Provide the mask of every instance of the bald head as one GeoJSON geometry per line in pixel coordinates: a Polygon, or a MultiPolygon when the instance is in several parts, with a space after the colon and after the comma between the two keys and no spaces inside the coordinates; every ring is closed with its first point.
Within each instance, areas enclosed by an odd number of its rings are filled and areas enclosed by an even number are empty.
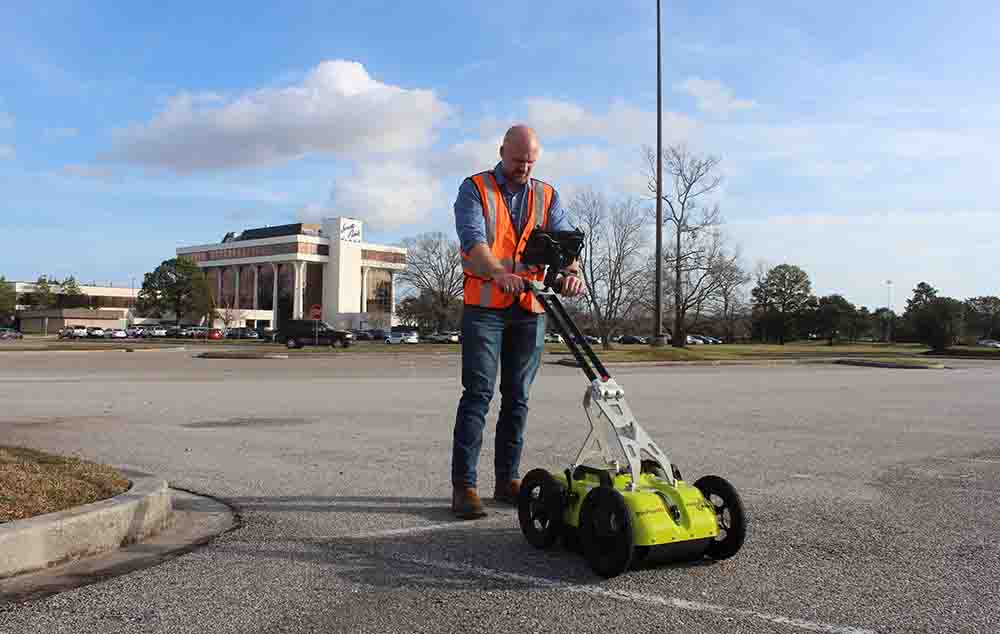
{"type": "Polygon", "coordinates": [[[529,181],[533,165],[537,161],[540,151],[540,146],[534,130],[527,126],[521,125],[515,125],[506,132],[500,150],[503,173],[509,183],[519,185],[524,185],[529,181]]]}

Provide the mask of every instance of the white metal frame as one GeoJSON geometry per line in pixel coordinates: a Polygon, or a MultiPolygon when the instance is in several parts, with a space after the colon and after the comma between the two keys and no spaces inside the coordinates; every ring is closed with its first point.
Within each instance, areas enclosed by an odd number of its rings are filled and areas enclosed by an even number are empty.
{"type": "MultiPolygon", "coordinates": [[[[641,462],[644,456],[653,460],[661,466],[671,486],[676,485],[672,464],[665,452],[661,450],[636,420],[628,406],[623,388],[611,377],[606,380],[594,379],[584,395],[583,406],[591,428],[585,441],[574,461],[572,467],[585,464],[588,459],[600,459],[602,468],[619,470],[619,462],[614,459],[607,441],[609,430],[613,433],[621,452],[628,463],[631,476],[630,491],[637,488],[641,471],[641,462]]],[[[531,281],[535,294],[550,296],[550,301],[559,301],[557,294],[540,282],[531,281]]]]}

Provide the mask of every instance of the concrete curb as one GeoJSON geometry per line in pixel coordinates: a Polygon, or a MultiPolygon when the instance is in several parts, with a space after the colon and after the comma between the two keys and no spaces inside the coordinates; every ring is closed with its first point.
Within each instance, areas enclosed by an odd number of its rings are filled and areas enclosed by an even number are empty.
{"type": "MultiPolygon", "coordinates": [[[[830,360],[800,359],[765,359],[761,360],[708,360],[686,361],[631,361],[606,362],[605,367],[617,367],[621,368],[634,367],[677,366],[723,366],[727,365],[738,366],[768,366],[810,363],[830,363],[830,360]]],[[[575,359],[571,358],[552,361],[549,363],[571,367],[579,367],[575,359]]]]}
{"type": "Polygon", "coordinates": [[[47,568],[80,558],[110,551],[155,535],[169,525],[172,517],[172,500],[166,481],[144,474],[126,472],[133,484],[128,491],[115,497],[63,511],[11,522],[0,525],[0,579],[23,573],[47,568]]]}
{"type": "MultiPolygon", "coordinates": [[[[930,364],[919,363],[891,362],[845,358],[824,358],[779,359],[735,360],[660,361],[608,362],[604,366],[621,368],[634,367],[678,366],[768,366],[791,365],[813,365],[832,364],[905,369],[947,369],[944,365],[934,363],[930,364]]],[[[570,367],[579,367],[575,359],[571,358],[549,362],[555,364],[570,367]]]]}
{"type": "Polygon", "coordinates": [[[279,353],[241,352],[204,352],[194,355],[194,358],[209,359],[288,359],[290,355],[279,353]]]}
{"type": "Polygon", "coordinates": [[[897,369],[946,369],[946,366],[940,363],[918,363],[894,362],[870,360],[840,359],[834,361],[835,364],[865,367],[897,369]]]}

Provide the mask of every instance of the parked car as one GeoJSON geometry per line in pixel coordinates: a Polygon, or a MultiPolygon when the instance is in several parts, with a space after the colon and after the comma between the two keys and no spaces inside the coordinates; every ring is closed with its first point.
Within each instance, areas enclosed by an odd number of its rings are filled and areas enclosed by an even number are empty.
{"type": "Polygon", "coordinates": [[[408,331],[398,331],[396,332],[390,332],[383,341],[387,344],[419,344],[419,337],[416,332],[408,331]]]}
{"type": "Polygon", "coordinates": [[[128,337],[128,335],[124,329],[117,328],[115,329],[109,329],[105,331],[105,337],[113,339],[123,339],[128,337]]]}
{"type": "Polygon", "coordinates": [[[459,343],[459,337],[457,332],[442,332],[440,333],[436,332],[425,337],[424,340],[429,343],[459,343]]]}
{"type": "Polygon", "coordinates": [[[996,348],[1000,348],[1000,341],[995,340],[991,339],[982,339],[977,342],[977,345],[987,347],[996,348]]]}
{"type": "Polygon", "coordinates": [[[565,343],[565,342],[561,334],[557,333],[552,333],[550,332],[545,334],[545,342],[548,343],[565,343]]]}
{"type": "Polygon", "coordinates": [[[12,328],[8,328],[0,328],[0,339],[10,340],[23,338],[22,333],[12,328]]]}
{"type": "Polygon", "coordinates": [[[251,328],[243,327],[238,327],[227,330],[226,335],[227,338],[244,339],[256,339],[260,337],[257,331],[251,328]]]}
{"type": "Polygon", "coordinates": [[[75,325],[66,327],[64,330],[65,335],[60,335],[64,338],[86,338],[88,335],[88,329],[84,326],[75,325]]]}
{"type": "Polygon", "coordinates": [[[618,342],[618,343],[626,345],[638,345],[645,344],[646,340],[642,337],[631,335],[622,335],[618,342]]]}
{"type": "Polygon", "coordinates": [[[695,335],[686,335],[686,345],[701,345],[707,343],[702,340],[699,336],[695,335]]]}
{"type": "Polygon", "coordinates": [[[167,329],[162,326],[154,326],[146,330],[146,336],[155,337],[167,337],[167,329]]]}
{"type": "Polygon", "coordinates": [[[357,329],[352,331],[355,341],[368,341],[373,339],[370,331],[357,329]]]}
{"type": "Polygon", "coordinates": [[[225,332],[221,329],[213,328],[208,330],[207,330],[204,336],[206,339],[213,340],[221,340],[225,338],[225,332]]]}
{"type": "Polygon", "coordinates": [[[340,346],[346,348],[353,342],[354,336],[351,332],[334,328],[325,322],[310,320],[287,320],[279,325],[276,340],[280,343],[284,343],[289,349],[300,348],[306,345],[340,346]]]}

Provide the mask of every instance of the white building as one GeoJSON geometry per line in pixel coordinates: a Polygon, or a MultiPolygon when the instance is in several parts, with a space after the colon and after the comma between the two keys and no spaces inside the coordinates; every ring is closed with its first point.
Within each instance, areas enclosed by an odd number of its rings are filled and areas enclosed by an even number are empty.
{"type": "Polygon", "coordinates": [[[41,309],[33,308],[38,290],[35,282],[14,282],[15,300],[15,321],[22,332],[34,334],[54,334],[64,327],[72,325],[108,328],[123,328],[131,321],[138,289],[79,284],[80,295],[67,295],[57,282],[52,282],[49,289],[52,294],[51,308],[41,309]]]}
{"type": "Polygon", "coordinates": [[[340,217],[323,220],[322,224],[294,224],[245,230],[238,234],[228,233],[220,243],[177,248],[177,255],[193,259],[205,272],[214,291],[220,317],[231,325],[274,326],[284,319],[309,319],[316,315],[332,325],[344,328],[386,328],[394,324],[395,273],[406,267],[406,249],[362,242],[363,226],[361,220],[340,217]]]}

